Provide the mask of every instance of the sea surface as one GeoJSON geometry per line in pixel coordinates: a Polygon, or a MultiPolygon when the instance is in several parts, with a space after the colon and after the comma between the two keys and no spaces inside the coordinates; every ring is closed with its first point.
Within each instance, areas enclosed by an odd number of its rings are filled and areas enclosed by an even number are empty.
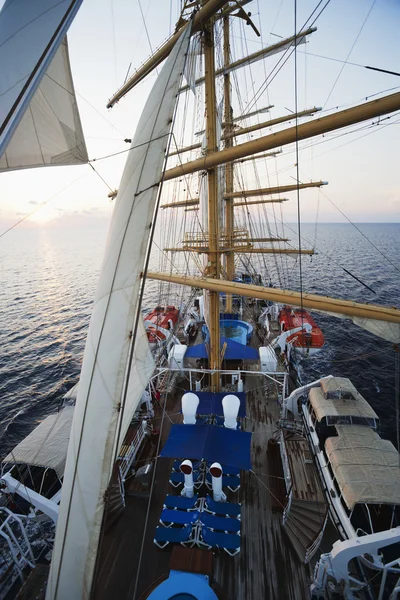
{"type": "MultiPolygon", "coordinates": [[[[63,396],[78,380],[91,309],[106,240],[106,230],[75,231],[54,229],[22,230],[16,228],[0,239],[0,455],[2,457],[46,416],[58,409],[63,396]]],[[[285,259],[286,281],[296,289],[338,297],[399,307],[400,224],[357,224],[362,234],[349,224],[302,225],[303,247],[315,246],[318,253],[312,257],[303,257],[301,285],[299,274],[299,263],[293,259],[285,259]],[[349,271],[362,282],[358,281],[342,269],[349,271]]],[[[330,374],[349,377],[381,417],[381,434],[396,443],[395,380],[395,353],[393,345],[355,326],[352,322],[321,314],[313,315],[325,334],[326,343],[320,354],[299,364],[299,372],[303,383],[330,374]]],[[[156,301],[154,284],[145,297],[145,307],[151,308],[156,301]]],[[[272,279],[279,264],[275,263],[269,275],[272,279]]]]}

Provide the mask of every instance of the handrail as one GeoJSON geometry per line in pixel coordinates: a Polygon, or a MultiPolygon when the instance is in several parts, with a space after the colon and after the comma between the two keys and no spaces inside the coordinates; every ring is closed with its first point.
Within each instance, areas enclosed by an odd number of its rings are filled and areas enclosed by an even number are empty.
{"type": "Polygon", "coordinates": [[[122,457],[117,457],[120,461],[120,469],[122,483],[124,481],[131,465],[134,460],[145,437],[146,433],[147,421],[143,420],[140,427],[138,429],[134,438],[131,443],[129,451],[122,457]]]}
{"type": "Polygon", "coordinates": [[[329,511],[327,510],[323,525],[318,535],[310,546],[307,548],[304,561],[306,565],[311,559],[314,555],[317,550],[318,549],[322,539],[328,518],[329,514],[329,511]]]}
{"type": "Polygon", "coordinates": [[[285,523],[289,515],[291,507],[293,492],[291,486],[290,491],[287,496],[287,502],[285,508],[283,512],[282,520],[282,524],[286,524],[285,523]]]}
{"type": "Polygon", "coordinates": [[[279,441],[280,451],[282,462],[284,472],[286,489],[288,495],[291,491],[292,487],[292,481],[289,463],[284,439],[283,431],[280,431],[279,434],[280,439],[279,441]]]}

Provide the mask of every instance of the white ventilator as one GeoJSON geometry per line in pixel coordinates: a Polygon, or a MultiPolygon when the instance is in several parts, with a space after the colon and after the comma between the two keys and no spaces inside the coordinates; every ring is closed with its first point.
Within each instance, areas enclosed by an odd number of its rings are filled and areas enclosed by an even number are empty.
{"type": "Polygon", "coordinates": [[[182,402],[183,424],[196,424],[196,416],[197,410],[199,403],[199,398],[196,394],[192,392],[187,392],[182,397],[182,402]]]}
{"type": "Polygon", "coordinates": [[[226,502],[226,496],[222,490],[222,477],[223,473],[222,466],[216,462],[211,465],[210,469],[210,473],[212,478],[212,485],[213,497],[214,501],[219,502],[226,502]]]}
{"type": "Polygon", "coordinates": [[[181,463],[180,468],[181,471],[184,475],[184,487],[181,493],[182,496],[189,498],[193,498],[194,494],[193,468],[192,462],[189,460],[185,460],[181,463]]]}
{"type": "Polygon", "coordinates": [[[232,394],[229,394],[222,399],[222,403],[224,415],[224,426],[228,428],[235,429],[237,428],[237,418],[240,406],[240,401],[238,397],[232,394]]]}

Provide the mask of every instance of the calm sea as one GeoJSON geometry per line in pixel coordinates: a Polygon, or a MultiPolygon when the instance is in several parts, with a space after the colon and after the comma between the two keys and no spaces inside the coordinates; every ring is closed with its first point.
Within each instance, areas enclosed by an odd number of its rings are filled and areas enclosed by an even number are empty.
{"type": "MultiPolygon", "coordinates": [[[[107,232],[101,229],[77,232],[46,229],[32,231],[15,229],[1,239],[0,292],[0,457],[27,435],[39,421],[58,408],[62,397],[78,379],[88,324],[107,232]]],[[[304,242],[304,247],[315,245],[319,253],[312,258],[302,257],[303,287],[305,291],[369,302],[399,306],[400,224],[359,224],[365,238],[349,224],[323,224],[318,226],[304,225],[301,233],[310,243],[304,242]],[[345,272],[344,267],[374,291],[367,288],[345,272]]],[[[299,368],[303,383],[327,374],[348,376],[382,418],[382,434],[396,441],[394,375],[395,353],[392,345],[358,328],[349,321],[318,314],[314,316],[325,333],[326,344],[322,352],[314,358],[302,362],[299,368]]],[[[298,263],[292,259],[285,259],[286,282],[298,289],[300,285],[298,263]]],[[[280,264],[271,267],[271,277],[280,264]]],[[[148,296],[147,306],[155,304],[148,296]]]]}

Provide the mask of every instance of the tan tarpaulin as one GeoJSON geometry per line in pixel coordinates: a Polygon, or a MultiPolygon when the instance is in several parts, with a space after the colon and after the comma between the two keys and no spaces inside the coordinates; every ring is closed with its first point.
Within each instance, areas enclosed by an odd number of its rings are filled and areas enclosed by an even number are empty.
{"type": "Polygon", "coordinates": [[[350,416],[379,419],[377,415],[373,409],[347,378],[331,378],[321,381],[321,387],[312,388],[309,393],[309,399],[318,421],[328,416],[350,416]]]}
{"type": "Polygon", "coordinates": [[[54,469],[60,478],[63,477],[73,416],[74,407],[68,406],[56,414],[50,415],[41,423],[5,457],[3,463],[25,464],[33,466],[37,466],[54,469]]]}
{"type": "Polygon", "coordinates": [[[347,426],[336,426],[338,437],[328,438],[325,444],[325,449],[340,489],[347,506],[351,510],[356,503],[400,504],[400,478],[399,455],[396,449],[391,442],[381,439],[375,431],[367,427],[345,425],[347,426]]]}

